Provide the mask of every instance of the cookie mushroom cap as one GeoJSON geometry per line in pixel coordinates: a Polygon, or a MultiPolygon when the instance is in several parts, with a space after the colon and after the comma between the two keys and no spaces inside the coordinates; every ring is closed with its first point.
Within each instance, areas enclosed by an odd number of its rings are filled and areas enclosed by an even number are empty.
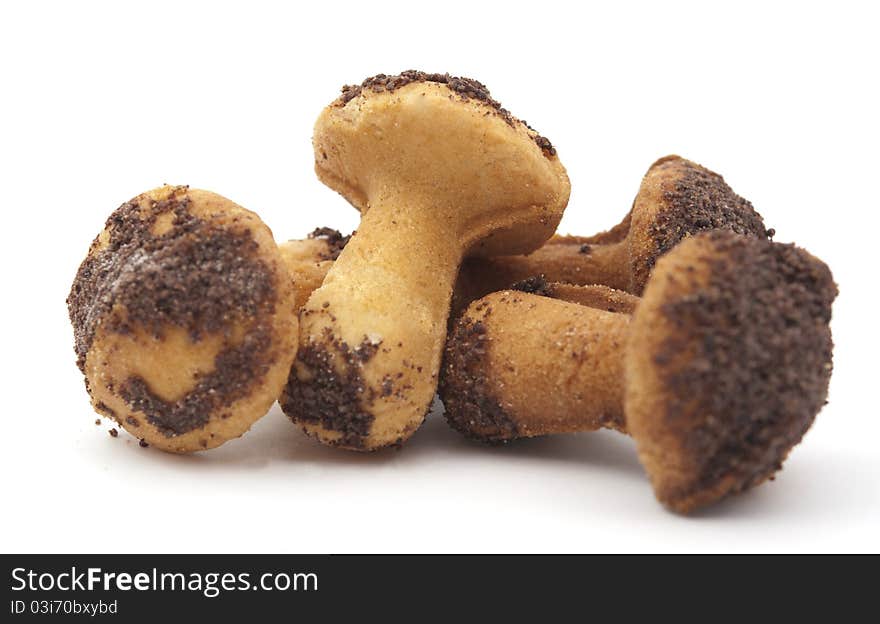
{"type": "Polygon", "coordinates": [[[641,294],[658,259],[674,248],[683,240],[702,231],[722,230],[766,240],[770,233],[765,227],[763,219],[749,201],[735,193],[720,175],[700,165],[676,155],[670,155],[656,161],[645,175],[631,210],[629,230],[626,237],[629,259],[630,277],[628,290],[636,294],[641,294]]]}
{"type": "Polygon", "coordinates": [[[347,449],[373,450],[401,443],[415,432],[428,410],[435,391],[451,296],[460,263],[465,256],[528,252],[537,248],[554,233],[571,190],[566,173],[550,143],[503,109],[477,80],[412,71],[395,76],[376,76],[348,89],[321,113],[314,128],[315,171],[321,181],[344,196],[362,215],[358,230],[339,255],[319,289],[312,294],[301,313],[300,351],[281,400],[285,414],[322,442],[347,449]]]}
{"type": "Polygon", "coordinates": [[[343,95],[321,113],[314,130],[315,170],[320,180],[343,196],[364,215],[376,204],[394,204],[399,212],[422,209],[430,213],[431,222],[443,224],[442,233],[458,237],[469,255],[519,254],[533,251],[551,237],[559,222],[570,191],[567,175],[550,142],[513,116],[491,97],[486,87],[476,80],[410,70],[395,76],[378,75],[367,79],[358,87],[344,87],[343,95]]]}
{"type": "Polygon", "coordinates": [[[216,194],[181,186],[165,186],[140,195],[121,206],[112,214],[78,270],[67,301],[75,338],[75,349],[95,411],[113,419],[141,442],[170,452],[190,452],[212,448],[241,435],[270,408],[284,384],[296,350],[297,322],[290,279],[268,227],[253,213],[216,194]]]}
{"type": "Polygon", "coordinates": [[[838,291],[827,265],[799,248],[718,231],[689,238],[658,262],[630,328],[626,358],[627,384],[624,398],[627,427],[636,441],[640,459],[651,479],[658,499],[674,511],[686,512],[758,484],[777,471],[793,446],[801,440],[825,402],[832,367],[831,306],[838,291]]]}

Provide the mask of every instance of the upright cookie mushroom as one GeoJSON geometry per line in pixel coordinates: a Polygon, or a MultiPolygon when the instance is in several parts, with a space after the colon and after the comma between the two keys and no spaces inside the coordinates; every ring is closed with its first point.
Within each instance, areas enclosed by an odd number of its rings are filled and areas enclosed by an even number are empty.
{"type": "Polygon", "coordinates": [[[461,261],[467,255],[517,254],[534,250],[553,234],[568,200],[570,185],[565,171],[549,142],[504,110],[478,81],[410,70],[396,76],[376,76],[355,87],[345,87],[342,95],[322,112],[313,132],[317,176],[363,213],[358,231],[344,248],[320,288],[312,294],[301,314],[300,350],[281,400],[285,413],[324,443],[357,450],[374,450],[407,440],[422,422],[434,395],[452,290],[461,261]]]}
{"type": "Polygon", "coordinates": [[[717,230],[692,236],[659,260],[634,314],[618,313],[515,291],[497,292],[471,304],[449,339],[440,390],[450,424],[469,436],[492,441],[608,427],[631,433],[659,501],[676,511],[687,512],[758,484],[772,475],[808,429],[825,402],[831,371],[830,309],[837,292],[828,266],[799,248],[717,230]]]}
{"type": "Polygon", "coordinates": [[[75,338],[75,350],[95,409],[147,444],[172,452],[189,452],[211,448],[240,435],[268,411],[286,381],[296,350],[297,319],[289,276],[269,230],[255,214],[212,192],[166,186],[143,194],[122,205],[110,217],[79,268],[67,301],[75,338]]]}

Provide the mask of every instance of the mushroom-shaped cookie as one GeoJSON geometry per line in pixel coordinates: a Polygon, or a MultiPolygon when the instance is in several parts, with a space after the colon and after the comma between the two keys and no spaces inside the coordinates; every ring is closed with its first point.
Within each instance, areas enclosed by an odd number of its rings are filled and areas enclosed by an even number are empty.
{"type": "Polygon", "coordinates": [[[139,195],[113,212],[79,268],[67,301],[75,338],[75,349],[94,408],[146,443],[171,452],[188,452],[212,448],[240,435],[269,410],[284,385],[296,351],[297,322],[290,279],[268,227],[255,214],[212,192],[167,186],[139,195]]]}
{"type": "Polygon", "coordinates": [[[327,444],[358,450],[372,450],[399,443],[408,438],[422,422],[434,395],[453,286],[463,257],[470,255],[520,254],[534,250],[553,234],[569,197],[570,187],[566,172],[549,142],[504,110],[476,80],[411,71],[395,76],[376,76],[355,87],[345,87],[342,95],[322,112],[313,131],[317,176],[363,213],[358,230],[339,255],[320,288],[313,293],[301,313],[300,349],[281,402],[285,412],[308,432],[327,444]]]}
{"type": "Polygon", "coordinates": [[[454,307],[463,309],[469,302],[492,292],[509,287],[512,283],[542,274],[548,281],[578,284],[601,284],[636,294],[641,294],[657,259],[687,237],[702,231],[720,229],[765,239],[773,233],[765,229],[763,220],[750,203],[732,191],[720,175],[679,156],[667,156],[654,163],[646,174],[630,211],[621,223],[610,230],[590,237],[555,236],[543,247],[526,256],[467,260],[462,268],[454,307]]]}
{"type": "Polygon", "coordinates": [[[606,426],[629,432],[637,442],[639,457],[651,479],[658,499],[672,509],[683,513],[759,484],[777,471],[793,446],[799,442],[825,401],[831,370],[830,310],[837,291],[828,266],[797,247],[720,231],[694,235],[660,259],[633,316],[515,291],[497,292],[471,304],[448,341],[440,393],[451,425],[473,437],[496,441],[551,433],[588,430],[606,426]]]}
{"type": "Polygon", "coordinates": [[[326,275],[335,260],[350,238],[350,235],[344,237],[339,231],[326,227],[319,227],[309,234],[307,239],[291,240],[279,244],[281,256],[293,280],[296,310],[300,310],[314,290],[320,287],[326,275]]]}

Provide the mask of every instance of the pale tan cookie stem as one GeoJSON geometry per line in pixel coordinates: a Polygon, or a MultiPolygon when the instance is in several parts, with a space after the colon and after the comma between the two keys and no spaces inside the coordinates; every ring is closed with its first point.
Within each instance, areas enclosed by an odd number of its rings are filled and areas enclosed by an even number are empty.
{"type": "Polygon", "coordinates": [[[589,285],[585,286],[562,283],[550,284],[547,296],[560,300],[600,309],[609,312],[616,312],[630,314],[634,312],[641,298],[634,295],[602,285],[589,285]]]}
{"type": "Polygon", "coordinates": [[[447,415],[452,425],[470,435],[495,440],[592,430],[604,427],[625,431],[623,409],[624,377],[624,351],[631,318],[629,314],[615,313],[545,297],[513,291],[502,291],[488,296],[470,306],[454,331],[447,356],[442,398],[447,406],[447,415]]]}
{"type": "MultiPolygon", "coordinates": [[[[374,206],[363,215],[357,235],[353,237],[328,273],[321,287],[312,294],[301,315],[303,339],[321,342],[329,335],[353,349],[365,342],[377,348],[370,358],[371,367],[364,367],[359,391],[361,410],[377,415],[369,435],[384,442],[407,437],[419,422],[413,422],[412,413],[425,414],[433,398],[446,330],[446,321],[453,287],[463,252],[459,235],[426,211],[399,211],[390,204],[374,206]],[[358,335],[351,334],[350,327],[358,327],[358,335]]],[[[304,428],[332,442],[334,433],[304,421],[304,428]]],[[[351,372],[352,364],[340,366],[342,376],[351,372]]],[[[357,448],[356,444],[340,439],[339,444],[357,448]]]]}
{"type": "Polygon", "coordinates": [[[627,241],[598,245],[586,245],[578,243],[556,242],[552,241],[530,254],[526,255],[468,259],[464,262],[456,288],[452,312],[461,311],[471,302],[493,292],[509,288],[519,281],[542,275],[548,282],[560,282],[574,284],[600,284],[624,291],[629,289],[628,253],[627,241]]]}

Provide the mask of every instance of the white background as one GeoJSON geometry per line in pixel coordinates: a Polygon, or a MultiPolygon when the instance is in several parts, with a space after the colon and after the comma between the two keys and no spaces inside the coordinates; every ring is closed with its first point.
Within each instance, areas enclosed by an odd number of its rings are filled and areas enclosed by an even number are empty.
{"type": "Polygon", "coordinates": [[[880,409],[877,405],[876,271],[878,214],[878,15],[869,3],[686,3],[605,3],[594,9],[572,2],[469,2],[182,3],[10,2],[0,9],[0,166],[3,214],[3,390],[1,551],[355,551],[877,551],[880,547],[880,409]],[[669,514],[656,503],[629,440],[611,432],[539,439],[492,450],[464,441],[436,413],[402,450],[363,456],[325,448],[302,435],[275,407],[249,434],[214,451],[181,458],[141,447],[126,434],[111,439],[108,420],[96,427],[74,356],[64,300],[80,260],[110,212],[128,198],[165,182],[212,189],[261,214],[279,240],[300,237],[321,224],[349,231],[357,225],[357,212],[319,183],[312,172],[311,129],[318,112],[337,95],[340,85],[410,68],[472,76],[484,81],[503,104],[554,142],[573,182],[572,198],[560,231],[586,234],[612,226],[626,213],[647,165],[664,154],[677,152],[722,173],[734,189],[752,201],[782,242],[795,241],[830,263],[840,287],[832,324],[837,348],[829,404],[775,481],[690,519],[669,514]]]}

